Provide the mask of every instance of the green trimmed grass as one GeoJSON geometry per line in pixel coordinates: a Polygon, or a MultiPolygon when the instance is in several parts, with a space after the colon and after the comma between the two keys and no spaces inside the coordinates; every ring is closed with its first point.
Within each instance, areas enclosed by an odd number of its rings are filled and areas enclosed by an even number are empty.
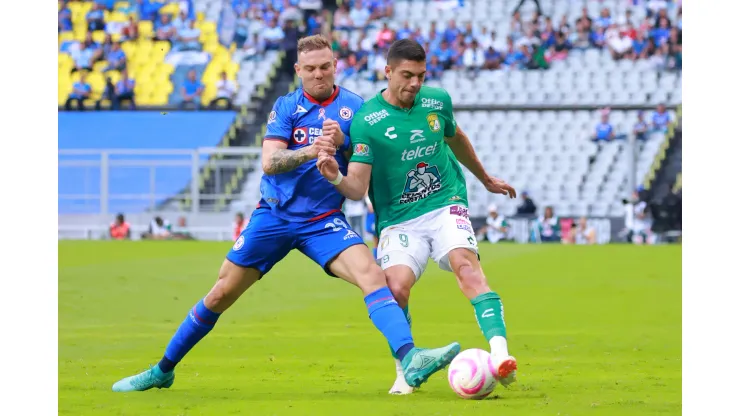
{"type": "MultiPolygon", "coordinates": [[[[490,284],[502,297],[505,307],[510,351],[519,361],[519,382],[508,390],[498,386],[489,400],[467,401],[457,398],[447,385],[445,374],[437,374],[414,395],[399,397],[386,394],[396,376],[384,338],[372,327],[358,289],[325,275],[319,267],[295,251],[223,315],[215,329],[179,364],[173,388],[128,394],[111,393],[111,385],[120,378],[139,372],[159,360],[169,339],[190,308],[209,290],[230,244],[206,242],[59,242],[59,413],[67,415],[349,415],[405,416],[412,415],[624,415],[681,414],[681,247],[502,245],[481,245],[481,256],[490,284]]],[[[457,339],[464,348],[489,348],[476,324],[471,306],[458,290],[454,277],[431,264],[412,294],[410,307],[416,344],[436,347],[457,339]]]]}

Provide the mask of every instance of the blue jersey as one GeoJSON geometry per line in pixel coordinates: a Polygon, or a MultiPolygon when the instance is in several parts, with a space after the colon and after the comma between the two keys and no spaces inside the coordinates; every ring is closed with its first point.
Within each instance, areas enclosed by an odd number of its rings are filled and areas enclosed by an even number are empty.
{"type": "MultiPolygon", "coordinates": [[[[363,103],[363,98],[341,87],[335,87],[334,93],[325,102],[319,102],[300,89],[279,98],[275,103],[268,119],[265,140],[278,140],[288,143],[288,150],[297,150],[312,144],[316,138],[322,135],[323,122],[329,118],[338,122],[345,136],[345,142],[338,150],[335,157],[342,173],[347,174],[348,159],[343,155],[350,147],[350,126],[353,116],[363,103]]],[[[258,207],[269,206],[274,216],[289,221],[309,221],[318,219],[341,211],[344,198],[320,173],[316,166],[316,160],[307,162],[290,172],[273,175],[263,175],[260,187],[262,196],[258,207]]]]}

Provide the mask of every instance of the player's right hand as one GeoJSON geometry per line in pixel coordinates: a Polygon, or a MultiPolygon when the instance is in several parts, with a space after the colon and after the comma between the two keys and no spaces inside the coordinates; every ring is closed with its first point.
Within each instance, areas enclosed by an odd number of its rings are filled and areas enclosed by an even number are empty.
{"type": "Polygon", "coordinates": [[[339,167],[337,162],[335,158],[331,155],[324,151],[320,151],[318,157],[317,163],[316,163],[320,173],[328,180],[332,181],[336,179],[339,173],[339,167]]]}
{"type": "Polygon", "coordinates": [[[336,153],[336,148],[332,140],[325,136],[318,136],[315,140],[311,147],[312,156],[316,159],[322,151],[328,155],[333,157],[336,153]]]}

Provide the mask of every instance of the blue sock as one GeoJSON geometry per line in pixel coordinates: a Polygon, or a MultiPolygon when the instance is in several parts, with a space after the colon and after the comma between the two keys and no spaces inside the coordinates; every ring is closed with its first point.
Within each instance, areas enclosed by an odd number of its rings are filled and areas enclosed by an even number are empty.
{"type": "Polygon", "coordinates": [[[404,315],[403,311],[399,307],[388,287],[383,287],[370,294],[365,297],[365,302],[367,306],[370,318],[374,324],[383,334],[391,346],[401,360],[414,346],[413,339],[411,335],[410,327],[404,315]]]}
{"type": "Polygon", "coordinates": [[[192,309],[170,341],[167,347],[163,358],[158,365],[162,372],[167,373],[173,370],[176,364],[180,362],[185,355],[192,349],[194,345],[212,330],[221,314],[210,311],[204,304],[202,299],[192,309]]]}
{"type": "Polygon", "coordinates": [[[373,258],[377,259],[377,247],[372,248],[373,258]]]}
{"type": "MultiPolygon", "coordinates": [[[[409,327],[411,327],[411,318],[408,305],[406,307],[402,308],[402,310],[405,316],[406,320],[409,324],[409,327]]],[[[399,359],[398,355],[396,353],[391,346],[391,353],[394,359],[399,359]]],[[[390,343],[389,346],[390,348],[390,343]]]]}

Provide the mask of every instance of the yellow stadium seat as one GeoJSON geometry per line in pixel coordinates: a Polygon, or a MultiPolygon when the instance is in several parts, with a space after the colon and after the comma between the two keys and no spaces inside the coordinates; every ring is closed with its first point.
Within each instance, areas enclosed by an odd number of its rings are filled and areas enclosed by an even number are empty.
{"type": "Polygon", "coordinates": [[[200,11],[196,13],[196,23],[199,23],[205,21],[205,13],[201,11],[200,11]]]}
{"type": "Polygon", "coordinates": [[[111,13],[108,20],[105,21],[109,22],[127,22],[128,18],[126,14],[122,12],[116,11],[112,13],[111,13]]]}
{"type": "Polygon", "coordinates": [[[97,43],[101,44],[105,41],[106,35],[105,31],[99,30],[98,31],[94,31],[92,35],[93,41],[97,42],[97,43]]]}
{"type": "Polygon", "coordinates": [[[93,64],[93,71],[102,73],[102,72],[108,65],[108,63],[103,61],[99,61],[93,64]]]}
{"type": "Polygon", "coordinates": [[[117,1],[114,5],[114,10],[122,9],[126,9],[130,7],[130,5],[129,1],[117,1]]]}
{"type": "Polygon", "coordinates": [[[122,36],[120,33],[113,33],[111,36],[112,41],[115,42],[121,42],[122,36]]]}
{"type": "Polygon", "coordinates": [[[117,84],[121,77],[120,71],[112,70],[108,72],[107,71],[106,76],[111,78],[112,83],[115,85],[117,84]]]}
{"type": "Polygon", "coordinates": [[[138,24],[139,34],[141,38],[149,39],[153,37],[154,33],[153,27],[153,23],[150,21],[140,21],[138,24]]]}
{"type": "Polygon", "coordinates": [[[122,49],[126,55],[129,59],[133,57],[136,53],[137,48],[137,44],[134,42],[130,41],[126,41],[121,44],[122,49]]]}
{"type": "Polygon", "coordinates": [[[200,23],[200,27],[201,33],[207,34],[211,34],[216,33],[216,23],[214,22],[208,21],[204,21],[200,23]]]}
{"type": "Polygon", "coordinates": [[[70,31],[68,32],[63,32],[59,34],[59,40],[62,42],[70,41],[74,40],[74,33],[70,31]]]}
{"type": "Polygon", "coordinates": [[[180,14],[180,8],[178,3],[176,2],[171,2],[165,6],[160,9],[159,13],[160,15],[165,14],[169,14],[175,16],[176,16],[180,14]]]}
{"type": "Polygon", "coordinates": [[[158,51],[162,52],[162,50],[165,54],[170,51],[171,47],[170,43],[165,41],[155,41],[153,47],[155,49],[158,51]]]}

